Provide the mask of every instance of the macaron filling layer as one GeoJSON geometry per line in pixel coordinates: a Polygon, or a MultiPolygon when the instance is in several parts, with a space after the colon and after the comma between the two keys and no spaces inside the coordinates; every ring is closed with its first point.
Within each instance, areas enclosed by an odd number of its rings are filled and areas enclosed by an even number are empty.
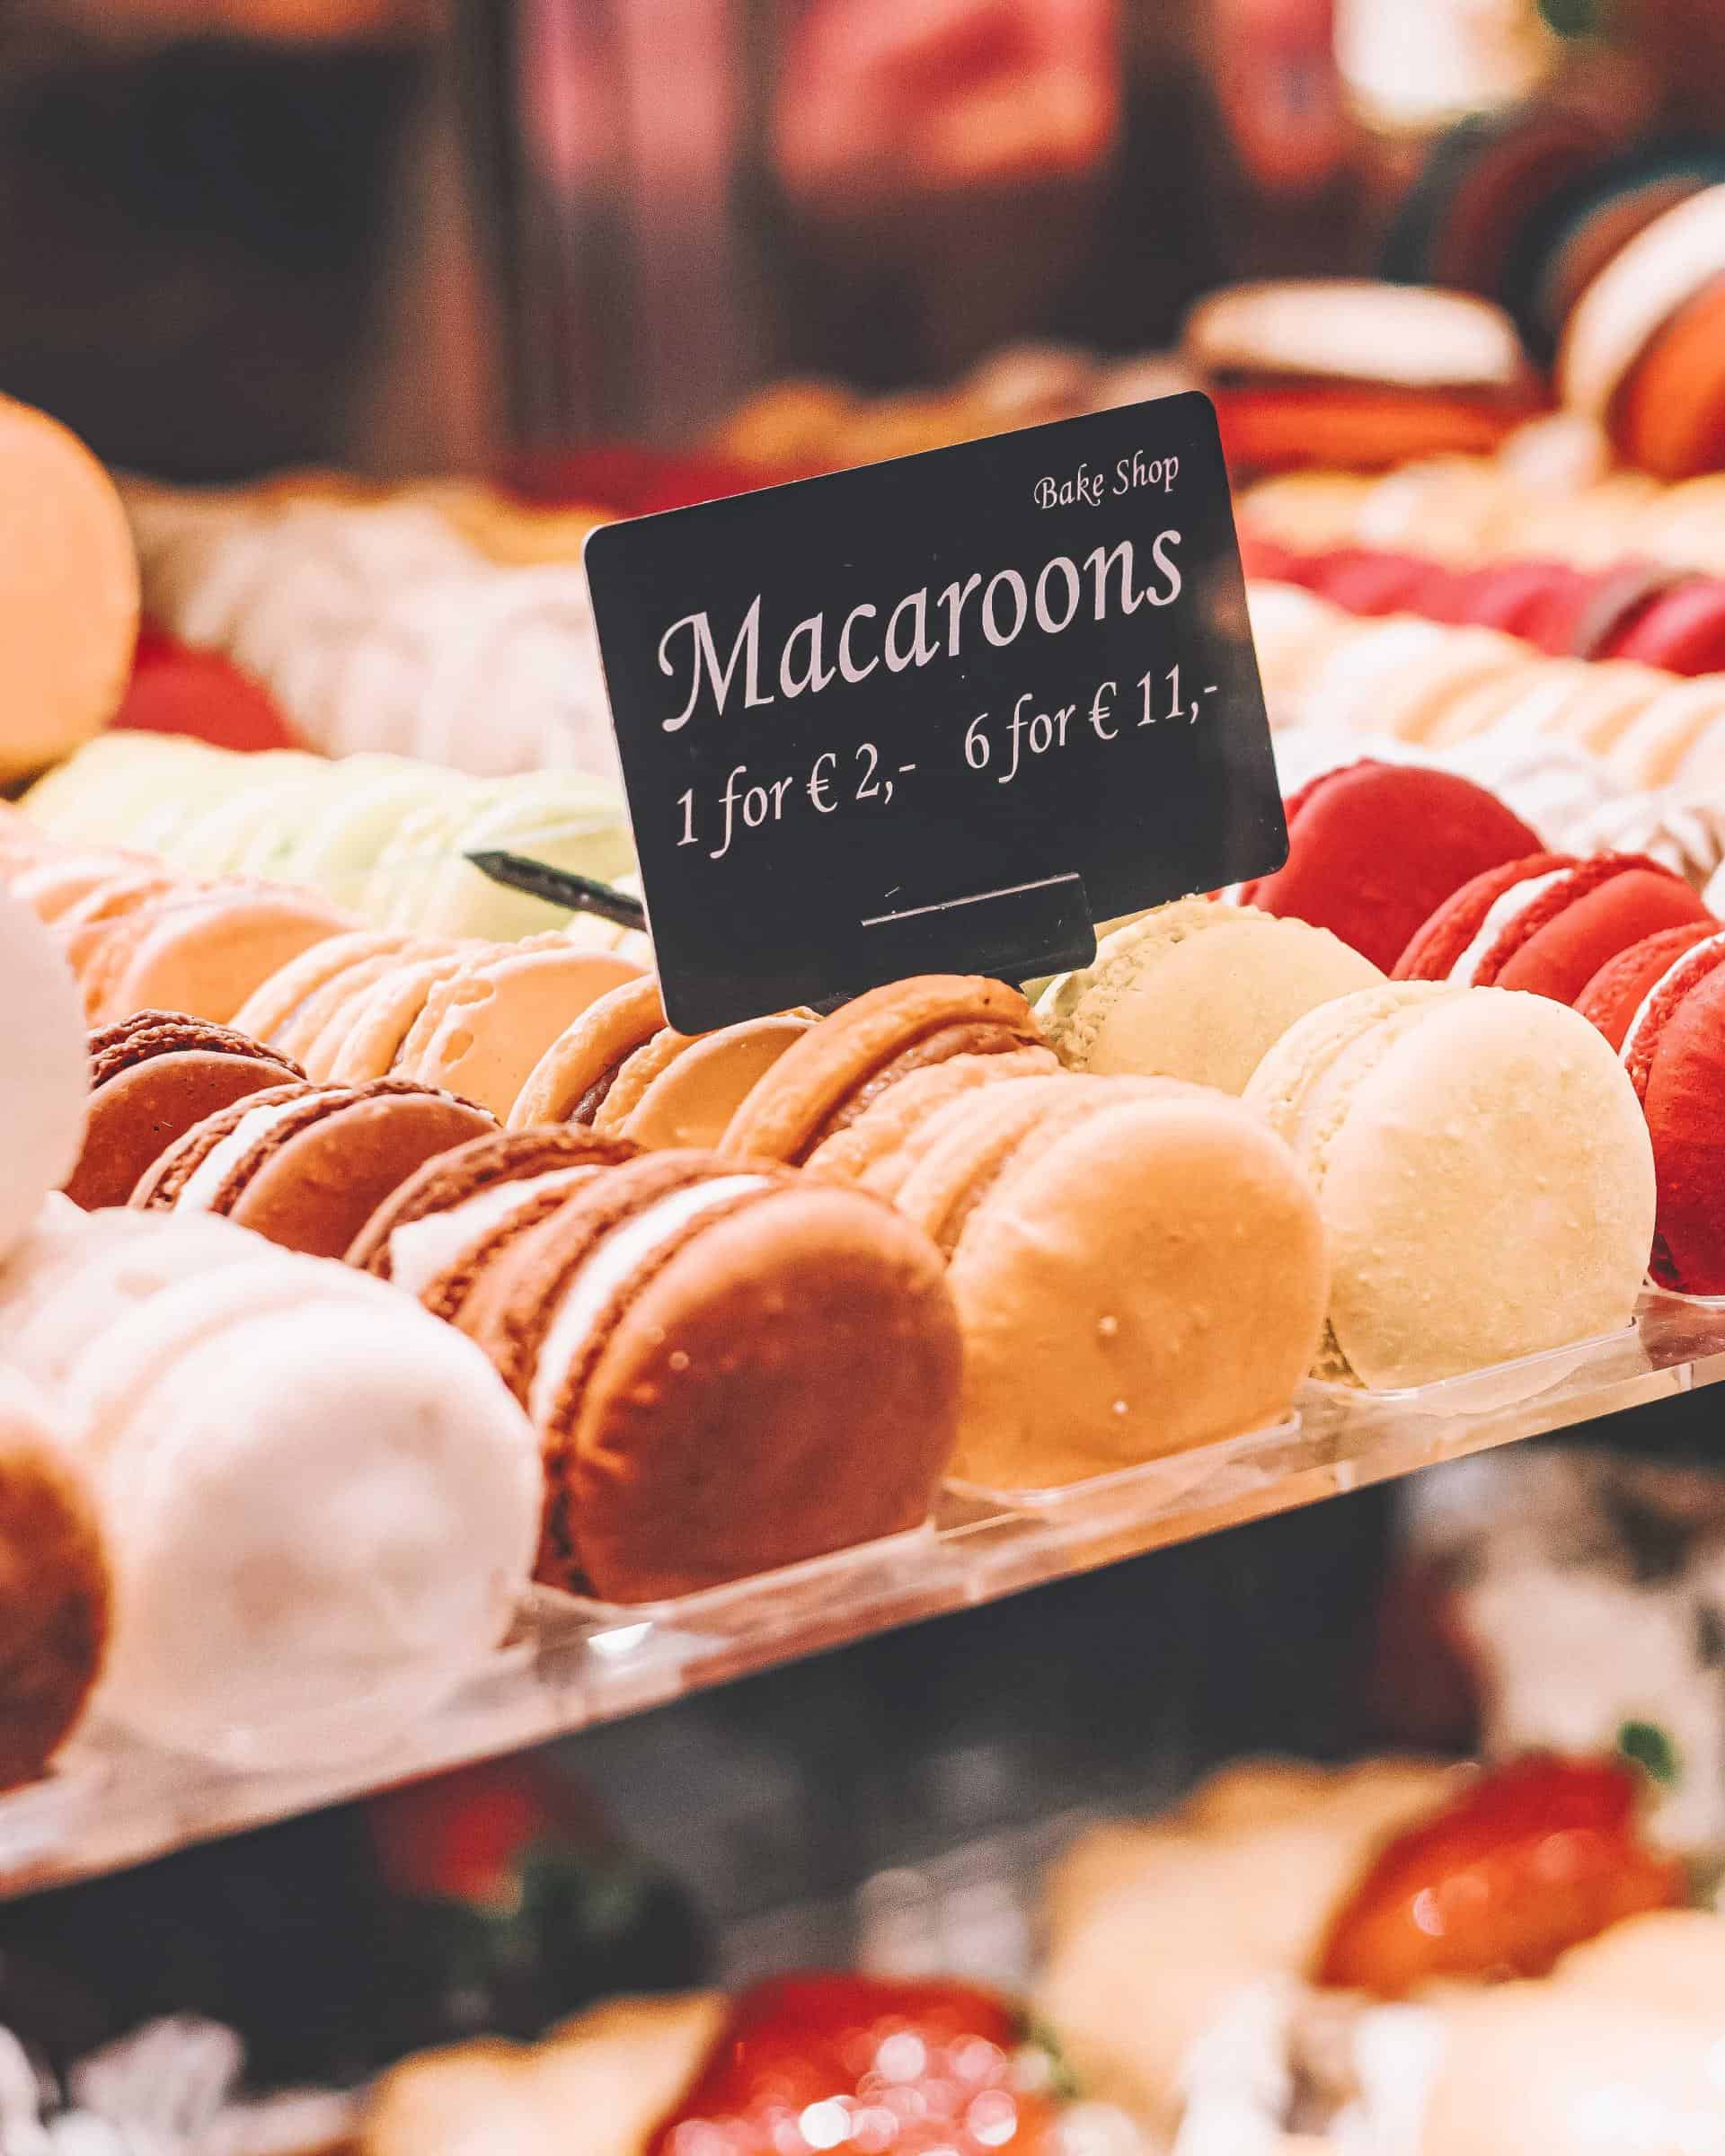
{"type": "Polygon", "coordinates": [[[631,1278],[695,1221],[746,1195],[774,1187],[774,1179],[756,1174],[718,1175],[670,1192],[613,1228],[582,1262],[563,1292],[539,1348],[526,1402],[535,1423],[544,1429],[555,1413],[571,1373],[586,1348],[591,1332],[631,1278]]]}
{"type": "Polygon", "coordinates": [[[242,1116],[234,1128],[210,1149],[181,1187],[171,1203],[176,1213],[217,1210],[230,1178],[240,1170],[250,1153],[288,1121],[304,1118],[307,1104],[305,1095],[298,1092],[293,1100],[251,1109],[242,1116]]]}
{"type": "Polygon", "coordinates": [[[481,1189],[457,1206],[403,1224],[392,1232],[388,1243],[390,1280],[417,1298],[432,1280],[453,1266],[466,1250],[508,1220],[513,1213],[547,1193],[577,1184],[592,1174],[592,1164],[577,1164],[481,1189]]]}
{"type": "Polygon", "coordinates": [[[1681,953],[1645,994],[1624,1036],[1620,1056],[1639,1097],[1645,1100],[1659,1036],[1665,1021],[1696,985],[1725,960],[1725,934],[1723,931],[1681,953]]]}
{"type": "Polygon", "coordinates": [[[1496,956],[1497,948],[1549,890],[1572,872],[1564,867],[1513,885],[1492,902],[1474,935],[1447,971],[1446,979],[1462,985],[1490,985],[1481,979],[1482,972],[1495,975],[1498,967],[1487,963],[1496,956]]]}

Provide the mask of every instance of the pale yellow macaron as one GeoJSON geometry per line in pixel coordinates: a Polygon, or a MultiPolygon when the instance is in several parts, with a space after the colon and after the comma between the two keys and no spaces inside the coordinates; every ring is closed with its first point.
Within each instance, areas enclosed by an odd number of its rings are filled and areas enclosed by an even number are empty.
{"type": "Polygon", "coordinates": [[[1047,1040],[1070,1069],[1102,1074],[1174,1076],[1239,1094],[1269,1047],[1301,1016],[1322,1003],[1383,983],[1377,967],[1324,929],[1208,899],[1190,898],[1154,909],[1101,939],[1093,965],[1057,978],[1036,1008],[1047,1040]]]}

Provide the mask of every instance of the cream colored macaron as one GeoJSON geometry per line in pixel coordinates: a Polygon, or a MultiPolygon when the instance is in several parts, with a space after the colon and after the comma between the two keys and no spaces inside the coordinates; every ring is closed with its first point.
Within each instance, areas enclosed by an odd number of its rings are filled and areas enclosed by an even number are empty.
{"type": "Polygon", "coordinates": [[[1320,1004],[1381,984],[1380,969],[1326,930],[1208,899],[1191,897],[1155,909],[1102,939],[1093,966],[1057,977],[1036,1007],[1048,1042],[1069,1068],[1102,1074],[1169,1075],[1239,1094],[1269,1047],[1299,1018],[1320,1004]]]}
{"type": "Polygon", "coordinates": [[[1303,1018],[1267,1055],[1245,1091],[1299,1155],[1314,1182],[1330,1238],[1333,1276],[1323,1373],[1383,1390],[1425,1384],[1610,1332],[1631,1320],[1652,1241],[1655,1189],[1651,1148],[1634,1090],[1603,1036],[1569,1007],[1528,993],[1405,982],[1344,998],[1303,1018]]]}

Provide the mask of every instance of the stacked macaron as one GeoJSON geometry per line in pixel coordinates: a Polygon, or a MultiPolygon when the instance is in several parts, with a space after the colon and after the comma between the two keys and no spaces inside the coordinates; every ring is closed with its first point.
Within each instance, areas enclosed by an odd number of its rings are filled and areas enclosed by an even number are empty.
{"type": "Polygon", "coordinates": [[[1663,485],[1645,473],[1611,469],[1609,447],[1587,422],[1564,420],[1560,428],[1544,421],[1491,457],[1445,456],[1413,462],[1378,477],[1340,469],[1299,471],[1260,481],[1241,494],[1241,526],[1251,542],[1286,548],[1296,554],[1354,546],[1384,551],[1467,572],[1492,562],[1550,561],[1579,570],[1613,570],[1630,561],[1725,575],[1725,490],[1716,472],[1663,485]]]}
{"type": "Polygon", "coordinates": [[[1548,996],[1424,979],[1394,983],[1322,1006],[1295,1025],[1261,1062],[1245,1093],[1298,1155],[1313,1182],[1327,1231],[1332,1276],[1322,1374],[1376,1390],[1419,1386],[1605,1334],[1628,1323],[1635,1308],[1654,1226],[1654,1164],[1633,1088],[1600,1036],[1578,1013],[1548,996]]]}
{"type": "Polygon", "coordinates": [[[687,1594],[916,1527],[926,1520],[956,1440],[963,1349],[940,1253],[885,1203],[759,1160],[682,1148],[637,1155],[628,1140],[568,1125],[498,1134],[444,1156],[396,1192],[353,1243],[351,1262],[394,1282],[483,1348],[534,1420],[548,1482],[537,1577],[548,1585],[629,1604],[687,1594]]]}
{"type": "Polygon", "coordinates": [[[453,490],[440,499],[356,499],[351,490],[314,483],[225,494],[181,494],[154,487],[131,486],[126,499],[140,563],[145,614],[185,645],[226,658],[269,696],[298,738],[333,755],[386,749],[434,758],[478,773],[529,772],[553,765],[610,774],[613,751],[590,600],[566,517],[552,546],[493,497],[474,517],[465,511],[477,498],[453,490]],[[496,551],[499,542],[525,561],[489,561],[473,539],[496,551]]]}
{"type": "MultiPolygon", "coordinates": [[[[400,756],[361,755],[333,760],[288,751],[241,755],[191,740],[125,732],[106,736],[65,763],[31,791],[25,807],[41,831],[68,844],[90,850],[126,845],[196,876],[265,878],[310,888],[376,925],[504,941],[571,923],[555,906],[491,882],[464,857],[477,850],[506,850],[605,880],[627,874],[633,863],[625,814],[615,785],[575,773],[540,772],[480,782],[452,770],[400,756]]],[[[606,945],[623,941],[625,932],[584,920],[580,932],[606,945]]]]}
{"type": "Polygon", "coordinates": [[[476,1674],[509,1624],[530,1568],[543,1489],[536,1445],[526,1418],[472,1344],[349,1268],[291,1255],[226,1222],[108,1212],[87,1215],[56,1200],[0,1273],[0,1354],[51,1400],[75,1497],[44,1473],[44,1415],[3,1375],[5,1533],[31,1553],[6,1599],[7,1738],[35,1733],[12,1771],[38,1772],[95,1687],[93,1711],[156,1745],[255,1766],[329,1762],[373,1749],[476,1674]]]}
{"type": "MultiPolygon", "coordinates": [[[[86,1046],[75,985],[44,928],[13,900],[0,897],[0,987],[28,1051],[0,1065],[0,1784],[39,1773],[76,1723],[97,1681],[108,1717],[171,1746],[270,1757],[278,1744],[313,1757],[406,1719],[457,1683],[501,1634],[527,1570],[540,1503],[536,1452],[526,1423],[479,1356],[346,1268],[295,1258],[212,1215],[261,1202],[266,1175],[175,1221],[112,1211],[86,1214],[49,1192],[66,1179],[96,1197],[85,1111],[89,1079],[130,1094],[109,1135],[143,1150],[161,1134],[132,1081],[150,1059],[177,1080],[154,1104],[170,1126],[191,1106],[240,1117],[289,1073],[224,1029],[154,1016],[86,1046]]],[[[364,1133],[346,1160],[322,1162],[324,1206],[342,1201],[386,1150],[364,1133]]],[[[490,1119],[450,1101],[442,1127],[424,1131],[422,1151],[455,1143],[490,1119]]]]}
{"type": "Polygon", "coordinates": [[[1420,748],[1459,752],[1493,740],[1559,745],[1597,757],[1616,787],[1639,792],[1668,788],[1681,793],[1716,794],[1725,778],[1725,672],[1685,679],[1626,658],[1591,662],[1543,657],[1519,639],[1494,630],[1451,626],[1405,614],[1365,618],[1350,615],[1308,593],[1285,601],[1282,587],[1252,587],[1252,623],[1272,724],[1361,740],[1399,740],[1420,748]]]}

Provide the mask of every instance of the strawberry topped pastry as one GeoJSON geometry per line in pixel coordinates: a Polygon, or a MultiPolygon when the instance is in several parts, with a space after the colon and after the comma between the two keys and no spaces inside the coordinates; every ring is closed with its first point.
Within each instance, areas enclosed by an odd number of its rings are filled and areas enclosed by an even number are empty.
{"type": "Polygon", "coordinates": [[[897,1981],[833,1972],[781,1976],[729,1999],[712,1993],[618,2001],[584,2015],[530,2049],[488,2042],[431,2054],[395,2069],[373,2095],[358,2143],[358,2156],[467,2156],[468,2152],[579,2149],[580,2156],[1137,2156],[1143,2144],[1125,2116],[1071,2099],[1060,2063],[1017,2004],[983,1988],[951,1981],[897,1981]],[[1082,2119],[1085,2138],[1064,2131],[1082,2119]]]}
{"type": "Polygon", "coordinates": [[[1437,1812],[1406,1827],[1384,1847],[1333,1915],[1315,1961],[1318,1984],[1399,1999],[1439,1978],[1482,1981],[1546,1975],[1561,1954],[1632,1914],[1681,1905],[1686,1895],[1684,1866],[1642,1842],[1640,1820],[1641,1777],[1627,1763],[1534,1754],[1484,1774],[1437,1812]]]}
{"type": "Polygon", "coordinates": [[[1476,877],[1449,897],[1412,938],[1394,968],[1395,977],[1525,990],[1571,1004],[1611,958],[1661,930],[1712,919],[1703,903],[1682,879],[1648,856],[1606,853],[1587,858],[1554,853],[1535,853],[1476,877]]]}

